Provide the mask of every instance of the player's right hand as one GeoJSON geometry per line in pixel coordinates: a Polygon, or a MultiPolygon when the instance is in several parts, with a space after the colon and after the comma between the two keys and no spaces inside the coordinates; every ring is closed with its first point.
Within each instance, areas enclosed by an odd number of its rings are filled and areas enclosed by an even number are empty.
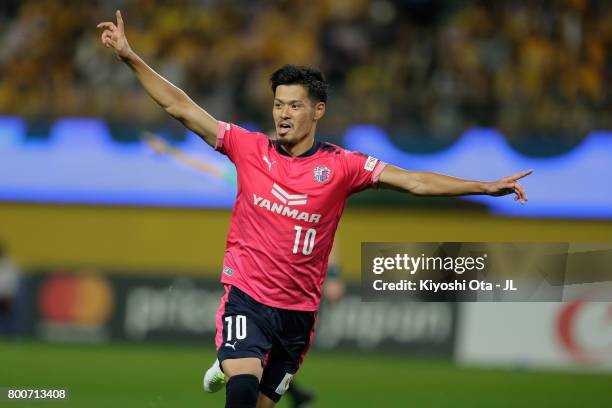
{"type": "Polygon", "coordinates": [[[121,13],[118,9],[116,13],[117,24],[110,22],[102,22],[97,25],[98,28],[103,28],[104,30],[101,36],[101,40],[103,45],[108,48],[113,48],[118,59],[123,59],[128,57],[131,52],[131,49],[124,32],[124,24],[121,13]]]}

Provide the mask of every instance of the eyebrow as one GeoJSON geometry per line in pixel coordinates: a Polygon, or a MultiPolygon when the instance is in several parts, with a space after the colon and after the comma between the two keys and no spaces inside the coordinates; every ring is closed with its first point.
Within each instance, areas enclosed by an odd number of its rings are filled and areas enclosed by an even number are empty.
{"type": "Polygon", "coordinates": [[[301,100],[297,100],[283,101],[282,99],[276,98],[274,99],[275,103],[277,101],[283,103],[287,103],[291,104],[296,103],[303,103],[303,101],[301,100]]]}

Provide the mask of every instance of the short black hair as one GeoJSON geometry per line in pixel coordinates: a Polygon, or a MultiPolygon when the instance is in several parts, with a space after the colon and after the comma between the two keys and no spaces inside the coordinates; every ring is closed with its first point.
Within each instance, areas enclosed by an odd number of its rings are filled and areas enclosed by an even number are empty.
{"type": "Polygon", "coordinates": [[[327,102],[328,84],[323,74],[319,69],[312,67],[289,65],[285,65],[273,73],[270,78],[271,87],[274,94],[278,85],[302,85],[306,87],[311,100],[318,102],[327,102]]]}

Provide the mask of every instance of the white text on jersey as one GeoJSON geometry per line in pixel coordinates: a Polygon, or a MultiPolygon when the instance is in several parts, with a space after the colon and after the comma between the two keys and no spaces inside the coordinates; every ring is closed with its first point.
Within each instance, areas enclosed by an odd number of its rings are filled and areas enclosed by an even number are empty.
{"type": "Polygon", "coordinates": [[[322,214],[311,214],[307,212],[300,212],[299,210],[290,208],[290,207],[274,202],[270,202],[270,200],[260,197],[253,193],[254,205],[267,209],[268,211],[276,213],[287,217],[312,223],[318,223],[320,220],[322,214]]]}

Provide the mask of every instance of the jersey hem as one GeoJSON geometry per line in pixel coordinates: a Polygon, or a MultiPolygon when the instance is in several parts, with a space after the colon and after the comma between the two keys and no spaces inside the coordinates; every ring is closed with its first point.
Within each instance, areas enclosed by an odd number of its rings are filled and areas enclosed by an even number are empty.
{"type": "Polygon", "coordinates": [[[251,291],[250,289],[235,281],[231,281],[222,276],[221,283],[226,284],[237,287],[239,289],[254,299],[258,302],[267,306],[276,308],[280,309],[297,311],[310,312],[314,312],[318,310],[318,304],[315,308],[309,307],[294,307],[274,302],[265,301],[251,291]]]}

